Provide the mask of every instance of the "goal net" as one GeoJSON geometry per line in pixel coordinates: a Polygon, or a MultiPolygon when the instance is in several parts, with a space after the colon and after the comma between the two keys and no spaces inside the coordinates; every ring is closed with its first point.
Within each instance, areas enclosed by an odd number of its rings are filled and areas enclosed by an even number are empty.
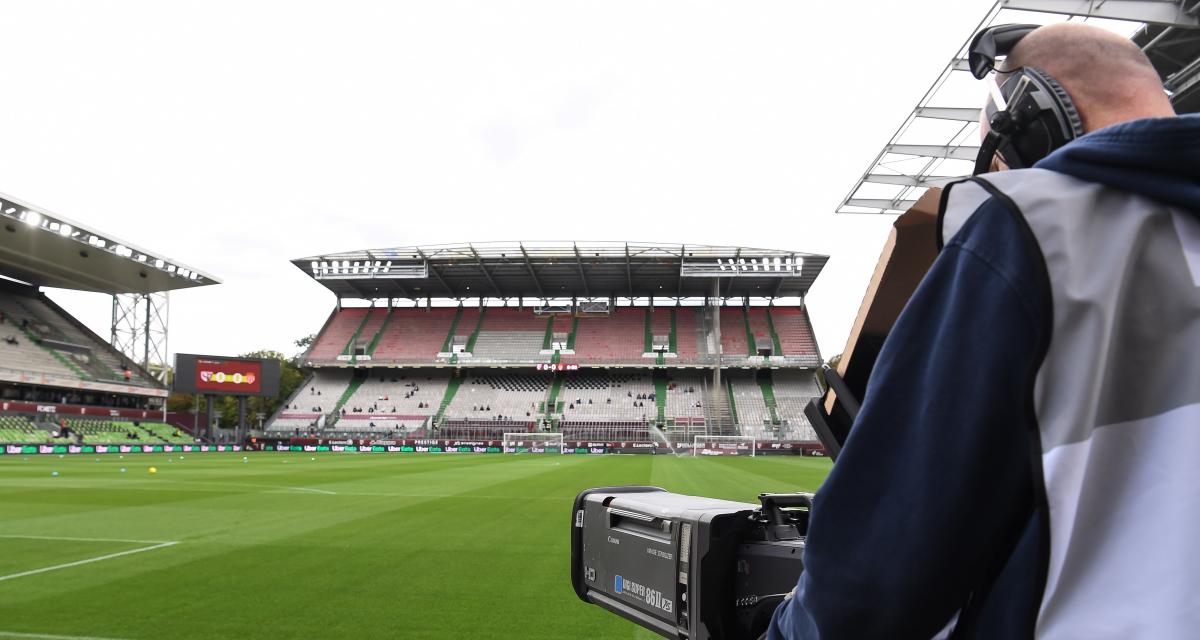
{"type": "Polygon", "coordinates": [[[756,439],[749,436],[728,436],[696,435],[693,440],[692,455],[737,455],[754,457],[756,453],[756,439]]]}
{"type": "Polygon", "coordinates": [[[563,454],[564,441],[561,433],[504,433],[503,438],[503,453],[532,453],[539,454],[543,453],[556,454],[563,454]]]}

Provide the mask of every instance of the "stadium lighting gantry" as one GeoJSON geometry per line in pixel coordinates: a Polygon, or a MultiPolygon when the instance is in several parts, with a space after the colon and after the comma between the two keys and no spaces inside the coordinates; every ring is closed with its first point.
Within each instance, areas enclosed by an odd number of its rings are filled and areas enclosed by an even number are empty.
{"type": "Polygon", "coordinates": [[[32,284],[113,294],[136,293],[145,294],[220,283],[217,279],[199,270],[154,253],[46,210],[0,193],[0,220],[5,222],[0,238],[0,273],[32,284]],[[36,230],[33,236],[20,233],[23,229],[36,230]]]}

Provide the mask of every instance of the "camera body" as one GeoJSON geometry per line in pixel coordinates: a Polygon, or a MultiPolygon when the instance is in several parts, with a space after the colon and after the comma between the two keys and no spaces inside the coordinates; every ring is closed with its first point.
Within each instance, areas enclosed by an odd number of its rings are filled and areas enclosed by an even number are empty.
{"type": "Polygon", "coordinates": [[[578,494],[572,512],[572,582],[578,596],[669,638],[700,640],[727,638],[756,638],[767,629],[772,612],[794,586],[803,569],[802,558],[811,494],[762,494],[759,505],[670,493],[658,487],[628,486],[590,489],[578,494]]]}

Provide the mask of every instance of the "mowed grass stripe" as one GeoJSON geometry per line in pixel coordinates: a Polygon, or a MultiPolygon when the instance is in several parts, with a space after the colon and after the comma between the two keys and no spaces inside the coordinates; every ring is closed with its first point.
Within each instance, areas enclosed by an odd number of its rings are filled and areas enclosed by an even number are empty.
{"type": "Polygon", "coordinates": [[[178,546],[70,570],[70,580],[53,580],[53,572],[0,584],[0,617],[12,631],[117,638],[424,638],[466,637],[511,638],[650,638],[656,636],[576,599],[568,581],[570,502],[580,489],[598,485],[659,484],[676,491],[750,501],[760,492],[803,484],[763,478],[808,477],[812,461],[792,459],[696,459],[667,456],[573,456],[286,454],[248,455],[198,455],[170,463],[158,462],[159,473],[152,477],[142,468],[126,483],[102,462],[49,459],[25,462],[0,458],[1,486],[13,479],[27,485],[16,491],[0,486],[1,531],[157,540],[185,540],[178,546]],[[82,503],[103,493],[103,509],[89,509],[82,503]],[[336,495],[281,489],[289,486],[330,491],[336,495]],[[212,483],[212,491],[188,483],[212,483]],[[51,465],[62,474],[51,479],[51,465]]]}

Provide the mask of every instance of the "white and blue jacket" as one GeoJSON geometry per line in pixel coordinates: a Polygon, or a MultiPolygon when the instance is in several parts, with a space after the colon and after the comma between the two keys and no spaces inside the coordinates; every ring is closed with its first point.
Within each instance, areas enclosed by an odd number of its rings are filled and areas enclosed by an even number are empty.
{"type": "Polygon", "coordinates": [[[964,638],[1176,638],[1200,636],[1200,115],[1127,122],[1085,135],[1029,169],[991,174],[950,186],[943,195],[940,254],[893,329],[874,368],[859,416],[838,462],[816,497],[805,556],[806,568],[793,598],[777,609],[768,638],[929,638],[944,634],[964,638]]]}

